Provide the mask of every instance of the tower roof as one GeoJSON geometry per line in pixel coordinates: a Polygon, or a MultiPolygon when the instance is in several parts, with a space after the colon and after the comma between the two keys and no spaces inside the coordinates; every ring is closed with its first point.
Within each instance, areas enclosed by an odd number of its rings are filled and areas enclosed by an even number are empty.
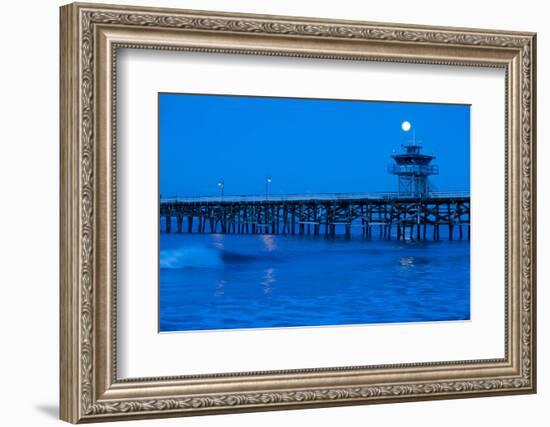
{"type": "Polygon", "coordinates": [[[405,153],[395,154],[391,156],[397,164],[402,165],[426,165],[430,163],[435,157],[435,156],[423,154],[420,151],[422,147],[420,144],[414,142],[408,145],[404,145],[401,147],[405,148],[405,153]]]}
{"type": "Polygon", "coordinates": [[[422,146],[414,140],[406,145],[402,145],[404,152],[398,154],[394,154],[390,157],[394,158],[395,164],[389,165],[388,170],[391,174],[397,175],[402,177],[406,176],[425,177],[432,175],[436,175],[440,172],[438,167],[429,163],[436,157],[434,156],[421,153],[422,146]]]}

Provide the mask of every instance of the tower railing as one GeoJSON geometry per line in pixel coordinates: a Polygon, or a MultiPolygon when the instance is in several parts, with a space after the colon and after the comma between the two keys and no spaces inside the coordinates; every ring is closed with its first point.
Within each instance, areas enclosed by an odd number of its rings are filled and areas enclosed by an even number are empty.
{"type": "Polygon", "coordinates": [[[396,175],[407,174],[430,175],[439,175],[439,166],[435,165],[424,165],[410,164],[406,165],[402,164],[389,164],[388,167],[388,172],[396,175]]]}

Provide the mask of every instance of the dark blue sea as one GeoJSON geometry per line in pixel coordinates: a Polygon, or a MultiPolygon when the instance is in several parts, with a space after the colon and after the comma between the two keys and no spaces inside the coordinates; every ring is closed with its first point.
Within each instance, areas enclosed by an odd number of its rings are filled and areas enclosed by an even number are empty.
{"type": "Polygon", "coordinates": [[[356,235],[350,239],[315,236],[194,234],[160,233],[160,332],[177,331],[362,324],[379,323],[466,320],[470,319],[470,250],[468,241],[369,240],[356,235]]]}

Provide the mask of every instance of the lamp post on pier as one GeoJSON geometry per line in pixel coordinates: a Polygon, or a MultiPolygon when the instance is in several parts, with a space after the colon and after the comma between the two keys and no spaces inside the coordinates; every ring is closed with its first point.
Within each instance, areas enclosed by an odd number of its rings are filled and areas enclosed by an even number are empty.
{"type": "Polygon", "coordinates": [[[266,200],[268,200],[269,194],[269,185],[272,181],[272,178],[268,175],[265,180],[265,190],[266,200]]]}
{"type": "Polygon", "coordinates": [[[224,194],[224,187],[225,185],[224,180],[222,177],[218,182],[218,184],[217,184],[220,190],[220,195],[222,200],[223,200],[224,194]]]}

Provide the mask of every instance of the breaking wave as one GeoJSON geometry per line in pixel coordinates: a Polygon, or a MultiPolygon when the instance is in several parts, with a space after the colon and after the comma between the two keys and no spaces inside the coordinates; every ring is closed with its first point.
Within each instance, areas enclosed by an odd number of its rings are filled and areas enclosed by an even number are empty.
{"type": "Polygon", "coordinates": [[[214,268],[223,265],[223,261],[219,250],[213,247],[201,246],[190,246],[188,247],[175,249],[163,250],[160,251],[160,268],[165,269],[203,268],[214,268]]]}
{"type": "Polygon", "coordinates": [[[240,264],[253,262],[261,260],[262,257],[256,255],[224,250],[213,246],[190,246],[190,247],[162,250],[160,253],[160,269],[167,269],[204,268],[214,268],[221,267],[225,264],[240,264]]]}

